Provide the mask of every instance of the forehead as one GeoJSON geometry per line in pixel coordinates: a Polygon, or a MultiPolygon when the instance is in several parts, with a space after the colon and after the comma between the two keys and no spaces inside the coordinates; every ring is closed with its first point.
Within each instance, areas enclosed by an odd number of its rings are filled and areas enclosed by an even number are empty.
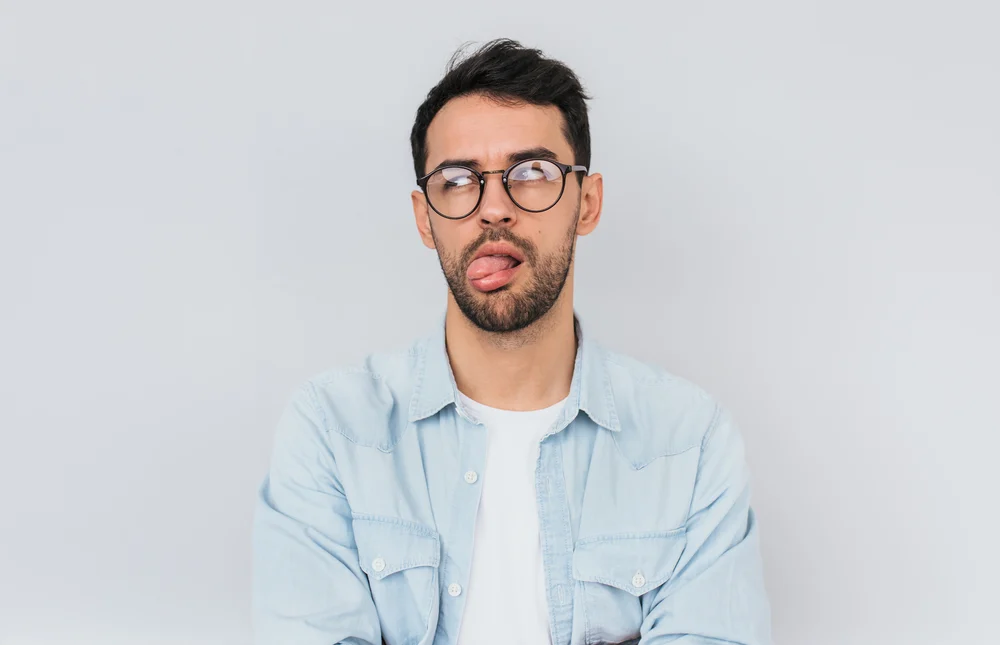
{"type": "Polygon", "coordinates": [[[556,153],[563,163],[573,163],[572,150],[563,132],[564,118],[556,106],[539,106],[528,104],[502,104],[477,95],[471,95],[452,99],[436,114],[427,131],[427,170],[446,159],[475,159],[485,166],[503,165],[511,153],[532,148],[544,147],[556,153]]]}

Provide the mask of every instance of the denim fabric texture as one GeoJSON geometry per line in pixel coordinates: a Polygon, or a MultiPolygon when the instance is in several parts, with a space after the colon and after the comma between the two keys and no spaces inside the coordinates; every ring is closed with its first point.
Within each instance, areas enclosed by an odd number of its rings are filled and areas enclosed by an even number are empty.
{"type": "MultiPolygon", "coordinates": [[[[254,522],[254,632],[258,645],[364,643],[456,645],[472,557],[475,521],[484,472],[487,429],[461,404],[446,351],[444,316],[432,333],[402,351],[369,354],[359,367],[330,369],[307,380],[293,393],[278,423],[270,469],[259,490],[254,522]]],[[[698,387],[655,366],[612,351],[586,336],[576,315],[577,348],[569,397],[560,415],[540,443],[535,480],[552,644],[644,643],[769,645],[770,610],[763,582],[756,518],[750,504],[749,478],[741,436],[729,412],[698,387]]]]}

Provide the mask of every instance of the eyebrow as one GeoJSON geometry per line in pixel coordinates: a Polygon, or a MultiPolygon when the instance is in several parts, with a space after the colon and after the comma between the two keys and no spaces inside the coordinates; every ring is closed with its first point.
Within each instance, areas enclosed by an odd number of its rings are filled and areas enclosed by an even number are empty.
{"type": "MultiPolygon", "coordinates": [[[[555,152],[542,146],[512,152],[507,156],[507,160],[511,164],[530,159],[546,159],[554,161],[558,160],[555,152]]],[[[434,169],[435,170],[448,166],[464,166],[479,170],[481,166],[479,162],[474,159],[453,158],[447,159],[438,164],[434,169]]]]}

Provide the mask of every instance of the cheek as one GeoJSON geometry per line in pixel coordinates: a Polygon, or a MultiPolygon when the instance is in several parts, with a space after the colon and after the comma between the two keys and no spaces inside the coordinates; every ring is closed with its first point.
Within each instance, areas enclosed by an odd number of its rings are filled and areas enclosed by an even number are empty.
{"type": "Polygon", "coordinates": [[[537,236],[539,247],[549,253],[564,249],[568,241],[573,239],[576,235],[577,225],[577,210],[575,205],[568,205],[564,208],[560,208],[558,212],[552,212],[553,217],[546,221],[539,222],[537,236]]]}
{"type": "Polygon", "coordinates": [[[476,238],[474,234],[471,236],[460,231],[454,230],[443,231],[438,229],[435,233],[435,238],[438,252],[455,262],[459,260],[476,238]]]}

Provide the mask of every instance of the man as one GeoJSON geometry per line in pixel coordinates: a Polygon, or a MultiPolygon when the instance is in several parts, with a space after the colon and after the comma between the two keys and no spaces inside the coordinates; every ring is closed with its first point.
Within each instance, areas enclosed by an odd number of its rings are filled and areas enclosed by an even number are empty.
{"type": "Polygon", "coordinates": [[[511,40],[498,40],[453,63],[418,110],[410,139],[419,189],[411,194],[417,229],[425,245],[436,250],[449,288],[446,312],[434,332],[401,352],[371,354],[360,367],[330,370],[309,380],[296,392],[279,423],[270,473],[261,487],[255,525],[255,631],[259,643],[310,645],[345,643],[431,644],[769,643],[769,617],[742,443],[730,415],[697,387],[660,369],[604,348],[585,334],[573,307],[575,239],[596,229],[602,211],[602,176],[589,172],[590,142],[585,93],[569,68],[511,40]]]}

